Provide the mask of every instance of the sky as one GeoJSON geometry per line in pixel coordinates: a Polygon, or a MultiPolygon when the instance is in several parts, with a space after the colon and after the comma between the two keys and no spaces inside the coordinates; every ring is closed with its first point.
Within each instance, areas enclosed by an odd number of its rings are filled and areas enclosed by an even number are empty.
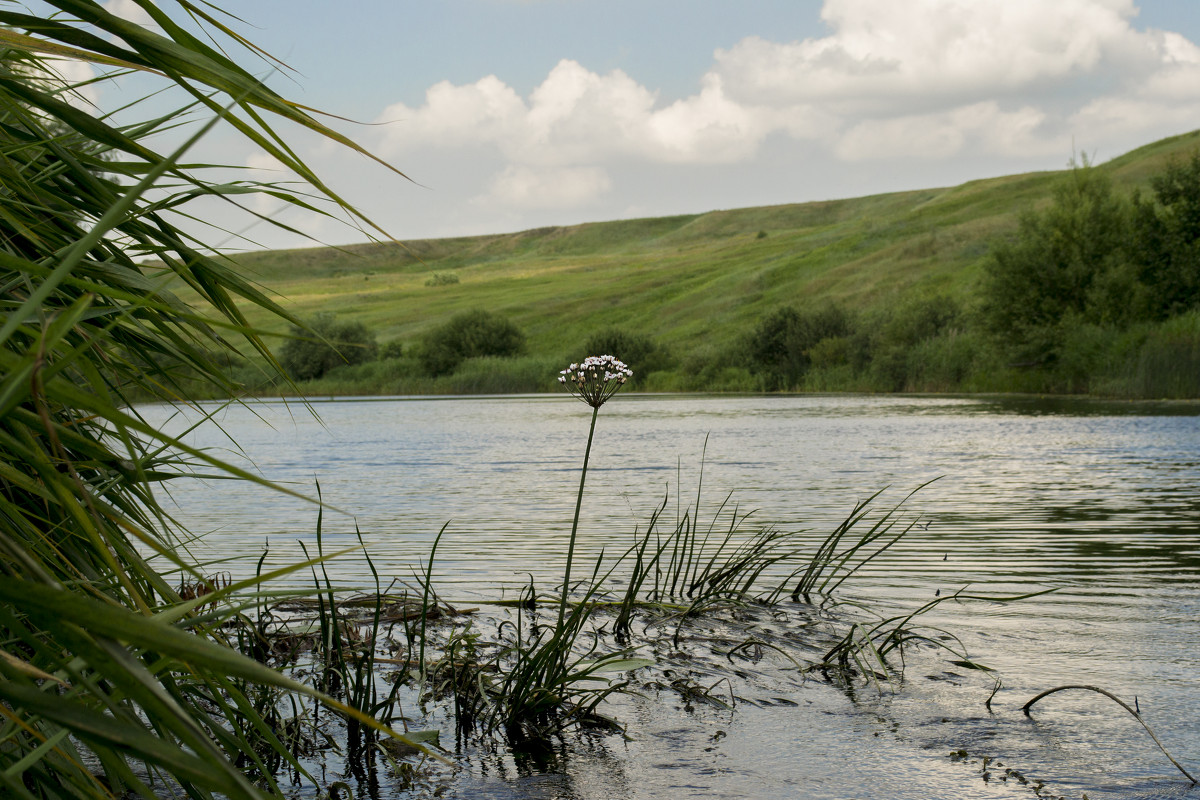
{"type": "MultiPolygon", "coordinates": [[[[406,181],[361,156],[295,132],[296,151],[341,194],[399,240],[517,231],[544,226],[829,199],[952,185],[979,178],[1064,167],[1080,153],[1100,163],[1154,140],[1200,128],[1200,1],[1188,0],[603,0],[237,0],[238,30],[296,70],[272,72],[249,56],[238,58],[285,96],[356,122],[334,124],[410,178],[406,181]]],[[[359,230],[287,210],[278,218],[311,234],[316,243],[258,225],[246,231],[245,249],[351,243],[367,239],[359,230]]],[[[204,155],[248,168],[258,177],[286,179],[269,157],[227,133],[203,143],[204,155]]],[[[135,86],[97,88],[94,99],[104,109],[130,101],[135,86]]],[[[106,0],[110,11],[136,17],[131,0],[106,0]]],[[[280,208],[263,199],[257,209],[276,214],[280,208]]]]}

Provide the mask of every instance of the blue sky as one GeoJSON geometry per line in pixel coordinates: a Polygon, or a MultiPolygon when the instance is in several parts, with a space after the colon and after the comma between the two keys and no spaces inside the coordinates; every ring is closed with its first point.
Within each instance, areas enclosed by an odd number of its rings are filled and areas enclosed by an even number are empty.
{"type": "MultiPolygon", "coordinates": [[[[419,183],[398,179],[363,159],[299,134],[297,148],[343,194],[399,239],[513,231],[540,226],[835,198],[956,184],[976,178],[1063,167],[1076,151],[1102,162],[1155,139],[1200,128],[1200,4],[1194,0],[748,0],[606,0],[389,0],[238,0],[239,30],[298,70],[294,79],[276,73],[267,79],[281,92],[309,105],[372,125],[338,125],[419,183]]],[[[282,218],[332,245],[364,240],[358,231],[287,212],[282,218]]],[[[271,170],[270,161],[229,135],[207,143],[224,162],[271,170]]],[[[250,234],[258,246],[304,246],[304,242],[257,226],[250,234]]],[[[98,94],[102,106],[129,99],[126,93],[108,88],[98,94]]],[[[129,0],[108,0],[110,9],[132,15],[129,0]]]]}

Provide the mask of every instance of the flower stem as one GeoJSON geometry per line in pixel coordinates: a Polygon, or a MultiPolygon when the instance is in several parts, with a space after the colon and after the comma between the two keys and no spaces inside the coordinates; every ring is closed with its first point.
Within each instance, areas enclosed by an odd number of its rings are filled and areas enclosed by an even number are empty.
{"type": "Polygon", "coordinates": [[[567,555],[557,626],[557,630],[561,632],[564,624],[574,550],[588,465],[599,406],[594,406],[580,481],[567,555]]]}

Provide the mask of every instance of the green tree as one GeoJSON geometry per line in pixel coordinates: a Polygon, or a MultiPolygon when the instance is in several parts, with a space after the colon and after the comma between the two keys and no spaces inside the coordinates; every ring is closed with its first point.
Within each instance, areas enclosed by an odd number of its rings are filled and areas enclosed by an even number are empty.
{"type": "Polygon", "coordinates": [[[375,359],[378,349],[374,336],[362,322],[338,322],[333,314],[322,312],[303,326],[294,326],[291,330],[291,337],[279,351],[279,361],[289,376],[300,381],[317,379],[333,368],[345,364],[356,364],[375,359]]]}
{"type": "Polygon", "coordinates": [[[649,372],[664,368],[668,359],[666,352],[648,335],[631,332],[614,326],[597,332],[588,337],[584,347],[583,357],[597,355],[613,355],[634,371],[633,381],[637,381],[649,372]]]}
{"type": "Polygon", "coordinates": [[[1026,211],[1021,217],[1016,237],[996,245],[989,260],[983,293],[985,319],[991,331],[1005,340],[1023,358],[1036,363],[1054,358],[1061,343],[1063,326],[1081,318],[1094,320],[1105,313],[1106,305],[1095,302],[1103,286],[1115,284],[1113,277],[1124,271],[1130,224],[1129,203],[1114,193],[1110,180],[1083,160],[1055,190],[1051,206],[1041,211],[1026,211]]]}
{"type": "Polygon", "coordinates": [[[453,372],[462,361],[468,358],[491,356],[498,357],[508,357],[518,355],[524,351],[525,336],[516,325],[502,316],[481,309],[459,312],[443,324],[429,331],[420,341],[417,356],[423,368],[429,374],[435,376],[453,372]]]}
{"type": "Polygon", "coordinates": [[[1130,257],[1135,266],[1136,280],[1145,288],[1137,293],[1139,316],[1152,319],[1166,319],[1200,306],[1200,151],[1186,163],[1171,162],[1162,173],[1152,178],[1153,202],[1136,195],[1133,202],[1133,245],[1130,249],[1130,257]]]}
{"type": "Polygon", "coordinates": [[[761,320],[749,337],[747,347],[750,358],[758,373],[763,376],[769,389],[786,389],[796,385],[812,363],[811,350],[824,340],[850,335],[852,327],[849,315],[838,306],[829,305],[821,308],[799,311],[791,306],[780,307],[761,320]]]}

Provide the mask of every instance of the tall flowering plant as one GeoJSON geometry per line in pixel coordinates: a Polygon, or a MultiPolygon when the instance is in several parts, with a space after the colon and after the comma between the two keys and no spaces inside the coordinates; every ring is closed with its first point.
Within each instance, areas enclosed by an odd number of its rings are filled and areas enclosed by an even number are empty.
{"type": "Polygon", "coordinates": [[[613,355],[589,356],[580,364],[573,363],[560,372],[558,380],[570,393],[583,401],[593,409],[568,549],[558,619],[558,629],[562,629],[564,623],[573,557],[589,458],[599,409],[610,398],[633,376],[633,371],[613,355]]]}

